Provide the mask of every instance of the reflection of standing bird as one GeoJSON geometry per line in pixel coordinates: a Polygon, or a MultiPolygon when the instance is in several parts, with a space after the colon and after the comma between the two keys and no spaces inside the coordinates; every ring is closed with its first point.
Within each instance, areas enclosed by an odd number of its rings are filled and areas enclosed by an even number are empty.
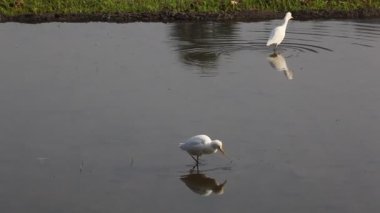
{"type": "Polygon", "coordinates": [[[278,71],[280,71],[284,72],[285,76],[290,80],[291,80],[294,78],[294,74],[293,71],[288,68],[285,58],[280,54],[272,54],[267,58],[269,61],[271,66],[278,71]]]}
{"type": "Polygon", "coordinates": [[[268,40],[266,46],[275,45],[274,50],[275,53],[277,47],[283,40],[285,36],[287,25],[289,20],[293,18],[291,13],[289,12],[287,12],[284,18],[284,22],[282,25],[278,26],[272,30],[268,40]]]}
{"type": "Polygon", "coordinates": [[[197,135],[190,138],[183,143],[180,143],[179,147],[183,150],[188,152],[193,159],[195,160],[197,165],[199,164],[199,156],[203,155],[204,154],[210,154],[215,153],[219,150],[223,155],[224,153],[223,146],[221,141],[219,140],[212,140],[206,135],[197,135]]]}
{"type": "Polygon", "coordinates": [[[219,184],[215,179],[205,176],[207,175],[196,173],[198,174],[192,174],[184,175],[180,178],[186,185],[189,189],[198,194],[202,196],[208,196],[212,194],[213,193],[219,195],[223,194],[224,192],[224,185],[225,185],[227,181],[225,181],[221,184],[219,184]]]}

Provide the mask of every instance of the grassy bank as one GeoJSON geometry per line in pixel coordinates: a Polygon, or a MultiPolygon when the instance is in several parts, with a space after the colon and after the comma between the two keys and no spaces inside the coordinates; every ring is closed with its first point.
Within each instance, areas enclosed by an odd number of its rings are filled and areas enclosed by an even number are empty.
{"type": "Polygon", "coordinates": [[[105,13],[109,14],[116,13],[140,13],[147,12],[154,13],[167,11],[173,13],[220,13],[255,10],[258,11],[271,11],[275,12],[292,11],[318,11],[322,10],[349,11],[361,9],[380,9],[380,0],[236,0],[237,4],[231,3],[231,0],[0,0],[0,14],[4,16],[11,16],[29,14],[94,14],[105,13]]]}

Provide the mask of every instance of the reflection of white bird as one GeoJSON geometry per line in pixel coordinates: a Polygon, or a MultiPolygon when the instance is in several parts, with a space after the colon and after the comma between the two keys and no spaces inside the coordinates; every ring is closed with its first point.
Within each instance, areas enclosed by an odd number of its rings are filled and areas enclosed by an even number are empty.
{"type": "Polygon", "coordinates": [[[293,18],[291,13],[289,12],[287,12],[284,18],[284,22],[282,25],[278,26],[272,30],[268,40],[266,46],[275,45],[274,50],[275,51],[277,47],[283,40],[285,36],[287,25],[289,20],[293,18]]]}
{"type": "Polygon", "coordinates": [[[184,175],[180,178],[186,185],[189,189],[198,194],[202,196],[208,196],[212,194],[213,193],[219,195],[220,195],[224,193],[224,185],[225,185],[227,181],[225,181],[221,184],[220,184],[213,178],[207,177],[207,176],[203,174],[198,173],[196,174],[192,174],[184,175]]]}
{"type": "Polygon", "coordinates": [[[190,138],[183,143],[180,143],[179,147],[183,150],[188,152],[193,159],[195,160],[197,165],[198,165],[199,161],[199,156],[203,155],[204,154],[210,154],[215,153],[219,150],[223,155],[224,153],[223,146],[221,141],[219,140],[212,140],[206,135],[197,135],[190,138]]]}
{"type": "Polygon", "coordinates": [[[288,68],[285,58],[280,54],[272,54],[267,58],[269,61],[271,66],[278,71],[280,71],[284,72],[285,76],[290,80],[292,80],[294,75],[293,71],[288,68]]]}

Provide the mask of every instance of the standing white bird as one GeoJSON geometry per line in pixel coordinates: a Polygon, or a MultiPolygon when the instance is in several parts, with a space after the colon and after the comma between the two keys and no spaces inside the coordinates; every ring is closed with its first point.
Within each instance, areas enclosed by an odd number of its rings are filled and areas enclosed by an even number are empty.
{"type": "Polygon", "coordinates": [[[219,140],[211,140],[209,136],[205,135],[197,135],[190,138],[183,143],[180,143],[179,146],[182,150],[186,151],[195,161],[197,166],[199,163],[199,157],[204,154],[210,154],[215,153],[219,150],[222,154],[225,154],[223,149],[223,145],[221,141],[219,140]]]}
{"type": "Polygon", "coordinates": [[[291,13],[289,12],[287,12],[284,18],[284,22],[282,25],[278,26],[272,30],[268,40],[266,46],[275,45],[274,50],[275,53],[277,47],[283,40],[285,36],[286,32],[287,25],[289,20],[293,18],[291,13]]]}

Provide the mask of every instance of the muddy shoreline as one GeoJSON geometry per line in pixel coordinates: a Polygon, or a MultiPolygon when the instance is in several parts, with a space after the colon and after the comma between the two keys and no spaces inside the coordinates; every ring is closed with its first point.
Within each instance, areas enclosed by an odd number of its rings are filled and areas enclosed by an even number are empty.
{"type": "MultiPolygon", "coordinates": [[[[176,13],[170,12],[148,13],[120,13],[106,14],[102,13],[96,14],[30,14],[14,16],[5,16],[0,14],[0,22],[40,23],[49,22],[112,22],[117,23],[140,22],[160,22],[199,21],[213,21],[224,22],[231,21],[248,22],[282,18],[284,13],[282,12],[246,11],[238,11],[236,12],[212,13],[176,13]]],[[[357,19],[380,18],[380,9],[358,9],[360,10],[347,11],[298,11],[292,13],[296,20],[336,19],[357,19]]]]}

